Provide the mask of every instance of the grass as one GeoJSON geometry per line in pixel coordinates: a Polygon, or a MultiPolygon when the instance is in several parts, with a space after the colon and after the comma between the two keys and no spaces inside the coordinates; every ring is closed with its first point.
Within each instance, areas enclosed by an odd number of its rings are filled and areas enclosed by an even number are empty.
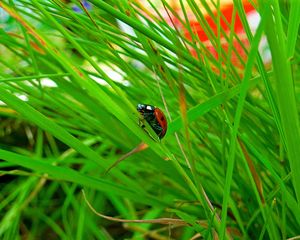
{"type": "MultiPolygon", "coordinates": [[[[92,9],[84,9],[79,13],[62,1],[23,0],[13,1],[0,1],[1,28],[0,33],[0,121],[0,175],[1,179],[0,212],[0,239],[37,239],[44,237],[51,239],[188,239],[194,238],[215,239],[285,239],[297,237],[300,231],[300,177],[299,144],[300,140],[299,119],[299,13],[300,5],[296,0],[286,3],[269,0],[249,1],[261,16],[256,32],[251,31],[242,1],[233,0],[232,16],[238,15],[245,34],[234,32],[237,19],[228,20],[222,11],[222,1],[203,1],[202,9],[196,0],[178,1],[179,13],[169,1],[161,0],[158,5],[152,2],[102,1],[91,0],[92,9]],[[138,124],[139,115],[135,108],[138,103],[148,103],[162,108],[168,119],[168,131],[162,141],[154,141],[138,124]],[[106,174],[105,170],[117,160],[138,146],[143,141],[148,147],[132,154],[106,174]],[[267,63],[258,45],[266,37],[272,61],[267,63]],[[199,23],[208,39],[204,42],[195,25],[199,23]],[[45,85],[45,81],[51,82],[52,86],[45,85]]],[[[148,125],[149,134],[154,134],[148,125]]]]}

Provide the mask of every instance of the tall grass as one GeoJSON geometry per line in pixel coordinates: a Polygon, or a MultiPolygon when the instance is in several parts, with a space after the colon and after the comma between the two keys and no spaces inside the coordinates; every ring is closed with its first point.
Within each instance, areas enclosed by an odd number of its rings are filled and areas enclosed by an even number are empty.
{"type": "Polygon", "coordinates": [[[249,1],[260,15],[260,20],[255,32],[251,31],[242,1],[234,0],[231,22],[222,13],[222,1],[177,1],[180,11],[167,1],[161,0],[158,5],[150,1],[143,3],[136,1],[89,1],[92,8],[84,7],[77,1],[66,3],[62,1],[24,0],[13,1],[5,0],[0,2],[0,9],[3,17],[0,33],[0,121],[0,175],[1,179],[0,212],[0,239],[84,239],[216,239],[286,239],[300,235],[300,193],[299,66],[299,3],[295,1],[280,3],[274,0],[249,1]],[[168,119],[168,132],[161,142],[148,136],[154,133],[147,125],[148,134],[139,125],[139,115],[135,108],[137,103],[146,103],[157,106],[165,112],[168,119]],[[147,148],[131,155],[106,174],[104,170],[142,142],[147,143],[147,148]],[[272,59],[269,63],[264,62],[264,56],[258,49],[265,36],[272,59]],[[202,40],[190,18],[199,23],[208,40],[202,40]],[[235,33],[236,15],[242,24],[245,35],[235,33]],[[100,213],[101,218],[89,209],[89,204],[100,213]],[[82,11],[75,12],[71,4],[76,4],[82,11]],[[207,15],[211,17],[215,30],[207,20],[207,15]],[[85,191],[86,201],[81,190],[85,191]]]}

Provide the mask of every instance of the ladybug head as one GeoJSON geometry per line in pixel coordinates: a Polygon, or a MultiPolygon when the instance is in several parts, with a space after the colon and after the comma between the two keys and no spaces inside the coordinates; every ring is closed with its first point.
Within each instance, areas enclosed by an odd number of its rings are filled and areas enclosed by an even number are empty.
{"type": "Polygon", "coordinates": [[[137,110],[140,112],[144,110],[146,106],[147,105],[142,104],[138,104],[137,106],[137,110]]]}
{"type": "Polygon", "coordinates": [[[145,104],[138,104],[137,107],[137,111],[142,112],[142,113],[145,112],[154,112],[155,108],[154,106],[145,104]]]}

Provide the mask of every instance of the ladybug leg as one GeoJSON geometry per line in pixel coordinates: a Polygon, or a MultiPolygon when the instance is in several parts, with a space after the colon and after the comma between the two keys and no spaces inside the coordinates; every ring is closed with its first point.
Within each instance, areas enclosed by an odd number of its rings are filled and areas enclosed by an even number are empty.
{"type": "Polygon", "coordinates": [[[153,122],[152,127],[156,134],[160,137],[163,130],[161,126],[158,124],[154,123],[153,122]]]}
{"type": "Polygon", "coordinates": [[[155,141],[157,140],[155,139],[154,139],[146,128],[145,124],[143,123],[145,123],[145,119],[144,118],[140,118],[139,121],[139,125],[149,136],[150,137],[155,141]]]}
{"type": "Polygon", "coordinates": [[[143,128],[144,130],[145,126],[144,121],[146,120],[142,119],[139,119],[139,126],[143,128]]]}

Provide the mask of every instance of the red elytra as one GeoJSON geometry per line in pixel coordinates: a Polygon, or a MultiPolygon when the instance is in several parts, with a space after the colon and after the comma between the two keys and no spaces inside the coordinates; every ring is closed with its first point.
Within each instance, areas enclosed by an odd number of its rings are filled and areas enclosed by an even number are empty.
{"type": "Polygon", "coordinates": [[[166,118],[164,114],[159,108],[155,108],[154,113],[155,117],[159,124],[162,128],[162,132],[160,133],[159,137],[162,138],[165,136],[167,129],[167,122],[166,118]]]}

